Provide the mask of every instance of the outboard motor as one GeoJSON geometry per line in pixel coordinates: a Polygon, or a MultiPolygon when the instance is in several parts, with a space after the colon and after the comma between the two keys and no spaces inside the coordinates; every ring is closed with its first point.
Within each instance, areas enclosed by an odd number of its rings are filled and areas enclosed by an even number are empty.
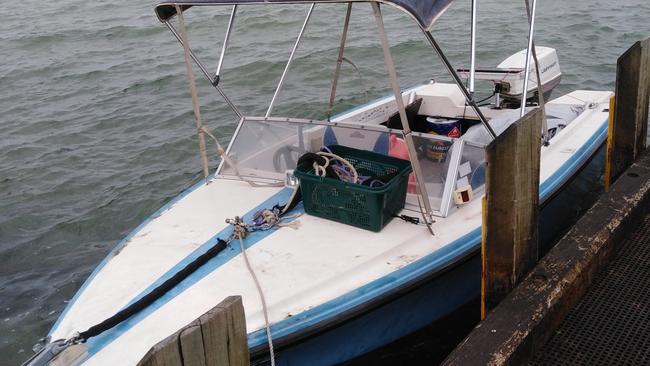
{"type": "MultiPolygon", "coordinates": [[[[496,98],[496,107],[504,106],[515,108],[520,106],[523,92],[526,54],[525,49],[509,57],[501,63],[495,68],[478,68],[475,73],[476,80],[485,80],[494,82],[494,91],[496,98]]],[[[554,88],[560,83],[562,75],[556,50],[548,47],[535,47],[540,68],[540,77],[542,85],[542,92],[545,100],[548,100],[554,88]]],[[[537,102],[538,87],[534,60],[531,60],[531,70],[526,98],[528,102],[537,102]]],[[[469,77],[469,69],[460,69],[459,71],[464,77],[469,77]]]]}

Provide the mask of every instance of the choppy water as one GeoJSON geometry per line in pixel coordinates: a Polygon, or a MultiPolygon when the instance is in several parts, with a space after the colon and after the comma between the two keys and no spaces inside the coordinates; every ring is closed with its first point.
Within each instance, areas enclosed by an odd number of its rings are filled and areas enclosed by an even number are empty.
{"type": "MultiPolygon", "coordinates": [[[[0,365],[20,363],[30,355],[32,346],[44,334],[91,270],[126,233],[166,201],[198,179],[200,170],[181,48],[153,16],[152,3],[121,0],[106,2],[67,0],[52,2],[25,0],[3,8],[0,37],[0,365]]],[[[650,33],[650,3],[646,0],[579,0],[573,1],[548,0],[540,3],[538,44],[557,48],[565,76],[558,92],[580,89],[613,89],[616,57],[635,41],[650,33]]],[[[268,104],[306,10],[306,5],[241,8],[222,80],[223,88],[246,114],[262,114],[268,104]]],[[[322,118],[328,95],[329,81],[334,67],[343,13],[341,6],[318,6],[275,114],[322,118]]],[[[525,46],[525,24],[523,1],[514,6],[495,0],[482,0],[480,9],[479,64],[491,66],[525,46]]],[[[387,8],[386,21],[403,85],[432,78],[445,79],[442,69],[409,18],[387,8]]],[[[387,82],[369,5],[356,5],[347,56],[360,67],[370,97],[387,93],[387,82]]],[[[211,70],[215,68],[228,12],[224,10],[188,12],[193,47],[211,70]]],[[[433,31],[456,66],[468,65],[468,1],[455,3],[433,31]]],[[[234,129],[235,118],[205,82],[200,89],[206,121],[225,143],[234,129]]],[[[363,86],[347,66],[340,87],[339,110],[363,101],[363,86]]]]}

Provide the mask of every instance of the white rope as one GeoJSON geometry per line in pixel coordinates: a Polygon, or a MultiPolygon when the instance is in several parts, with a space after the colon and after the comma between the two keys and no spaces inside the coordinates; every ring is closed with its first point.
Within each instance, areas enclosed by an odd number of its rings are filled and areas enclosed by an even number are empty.
{"type": "MultiPolygon", "coordinates": [[[[358,173],[354,167],[350,162],[343,158],[339,156],[332,153],[322,152],[317,152],[316,154],[324,158],[326,162],[324,165],[319,165],[315,161],[313,165],[316,175],[323,177],[326,176],[326,169],[329,165],[331,159],[337,160],[344,164],[349,170],[352,175],[352,180],[349,182],[354,184],[358,183],[358,173]]],[[[343,181],[343,177],[339,176],[343,181]]]]}
{"type": "Polygon", "coordinates": [[[209,164],[206,151],[206,146],[199,102],[195,79],[192,66],[190,59],[190,54],[189,41],[185,26],[183,14],[179,5],[175,5],[178,16],[179,24],[184,51],[185,61],[193,109],[198,136],[199,148],[202,163],[204,178],[207,180],[209,173],[209,164]]]}
{"type": "Polygon", "coordinates": [[[237,234],[240,244],[241,252],[248,270],[249,271],[257,289],[262,304],[269,349],[270,356],[271,366],[275,366],[275,357],[273,344],[269,320],[268,315],[268,309],[264,293],[257,277],[249,261],[243,241],[242,234],[238,232],[237,234]]]}
{"type": "Polygon", "coordinates": [[[319,165],[318,163],[314,161],[313,165],[312,165],[316,175],[321,177],[325,177],[327,173],[326,172],[326,168],[329,167],[330,160],[326,157],[323,157],[323,158],[325,162],[323,165],[319,165]]]}
{"type": "Polygon", "coordinates": [[[254,282],[260,298],[262,305],[271,363],[271,366],[275,366],[275,356],[268,312],[268,308],[263,290],[256,274],[249,260],[243,240],[251,232],[268,230],[274,227],[287,227],[295,229],[299,228],[299,221],[290,221],[297,218],[302,214],[295,214],[281,218],[279,210],[274,208],[273,210],[264,210],[255,215],[261,215],[264,221],[255,223],[255,217],[252,223],[247,224],[239,216],[225,221],[233,226],[233,232],[229,240],[236,238],[239,240],[241,252],[246,266],[254,282]]]}
{"type": "Polygon", "coordinates": [[[576,97],[570,94],[566,94],[565,96],[576,100],[584,104],[584,106],[588,106],[590,102],[587,101],[576,97]]]}
{"type": "Polygon", "coordinates": [[[245,178],[243,175],[241,175],[235,163],[226,152],[226,151],[219,142],[217,138],[208,130],[204,127],[201,127],[201,131],[208,135],[211,139],[215,142],[216,146],[217,153],[222,160],[232,168],[235,175],[240,179],[248,184],[253,187],[274,187],[283,186],[285,182],[275,183],[257,183],[245,178]]]}
{"type": "Polygon", "coordinates": [[[202,131],[208,135],[215,142],[217,149],[218,154],[228,163],[230,164],[231,162],[228,155],[226,154],[225,150],[219,142],[217,138],[208,130],[204,127],[201,127],[202,131]]]}

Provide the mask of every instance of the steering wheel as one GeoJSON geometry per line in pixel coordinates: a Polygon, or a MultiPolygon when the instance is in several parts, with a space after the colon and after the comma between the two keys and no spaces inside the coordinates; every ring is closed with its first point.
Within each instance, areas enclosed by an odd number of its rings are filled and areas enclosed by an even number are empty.
{"type": "Polygon", "coordinates": [[[273,160],[274,169],[278,172],[282,172],[287,169],[292,169],[296,167],[298,159],[300,156],[307,152],[305,149],[297,146],[292,146],[288,145],[279,149],[274,153],[273,160]],[[284,159],[285,167],[286,168],[282,169],[282,159],[284,159]]]}

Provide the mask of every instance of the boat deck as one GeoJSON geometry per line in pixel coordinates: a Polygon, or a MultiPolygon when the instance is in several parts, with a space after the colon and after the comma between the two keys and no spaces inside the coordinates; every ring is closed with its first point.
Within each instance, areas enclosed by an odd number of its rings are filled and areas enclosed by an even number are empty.
{"type": "Polygon", "coordinates": [[[568,315],[546,345],[535,356],[529,365],[640,365],[650,363],[650,338],[648,334],[650,327],[650,286],[650,214],[621,244],[611,263],[595,278],[593,287],[587,292],[582,300],[568,315]]]}

